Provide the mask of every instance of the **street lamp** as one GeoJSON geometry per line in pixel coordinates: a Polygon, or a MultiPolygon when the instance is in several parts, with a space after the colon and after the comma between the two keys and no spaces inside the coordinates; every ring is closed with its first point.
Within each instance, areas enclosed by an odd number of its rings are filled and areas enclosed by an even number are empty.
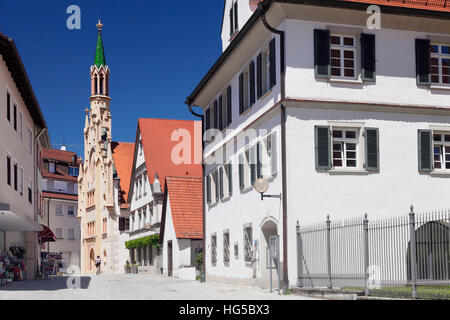
{"type": "Polygon", "coordinates": [[[256,180],[253,186],[254,190],[259,193],[261,194],[261,199],[263,202],[264,198],[276,198],[281,199],[281,194],[277,195],[265,195],[269,188],[269,184],[268,180],[264,178],[259,178],[261,179],[256,180]]]}

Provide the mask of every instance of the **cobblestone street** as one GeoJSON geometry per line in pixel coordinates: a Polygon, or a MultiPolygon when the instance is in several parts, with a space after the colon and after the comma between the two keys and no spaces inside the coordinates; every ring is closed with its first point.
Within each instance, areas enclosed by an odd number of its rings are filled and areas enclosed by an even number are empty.
{"type": "Polygon", "coordinates": [[[126,300],[312,300],[312,298],[293,295],[280,296],[276,293],[271,293],[267,290],[262,290],[258,288],[211,283],[201,283],[197,281],[188,281],[160,276],[150,275],[123,275],[103,276],[81,277],[81,289],[67,289],[67,277],[53,280],[43,280],[16,282],[4,287],[0,287],[0,300],[18,300],[22,299],[29,300],[33,299],[40,300],[126,300]]]}

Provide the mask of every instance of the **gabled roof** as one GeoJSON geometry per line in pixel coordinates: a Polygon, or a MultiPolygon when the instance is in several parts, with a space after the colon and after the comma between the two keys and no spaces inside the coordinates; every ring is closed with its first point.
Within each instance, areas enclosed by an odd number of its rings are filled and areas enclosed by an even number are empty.
{"type": "MultiPolygon", "coordinates": [[[[135,148],[139,148],[139,132],[141,136],[144,153],[147,172],[149,183],[153,184],[157,172],[161,186],[161,190],[164,190],[165,176],[196,177],[202,176],[202,168],[201,164],[176,164],[172,159],[172,150],[182,141],[172,141],[172,134],[182,130],[187,130],[191,137],[190,151],[192,162],[194,161],[194,155],[196,151],[200,153],[199,159],[201,159],[201,121],[157,119],[138,119],[138,128],[135,148]],[[195,149],[194,139],[200,139],[200,146],[199,151],[195,149]],[[195,133],[196,125],[200,132],[195,133]]],[[[132,193],[133,184],[131,182],[129,194],[132,193]]],[[[137,149],[133,154],[137,155],[137,149]]]]}
{"type": "Polygon", "coordinates": [[[42,152],[42,156],[44,159],[59,160],[57,161],[67,162],[71,164],[79,164],[78,158],[76,153],[74,152],[57,149],[43,149],[42,152]]]}
{"type": "Polygon", "coordinates": [[[160,239],[164,239],[165,225],[167,216],[167,205],[170,204],[173,226],[176,234],[176,238],[181,239],[203,239],[202,196],[202,178],[200,177],[166,177],[166,193],[161,225],[162,225],[161,235],[160,239]]]}
{"type": "Polygon", "coordinates": [[[133,143],[115,142],[111,142],[112,155],[117,174],[120,179],[120,190],[119,201],[122,203],[126,203],[128,198],[128,194],[133,162],[133,159],[135,144],[133,143]]]}
{"type": "Polygon", "coordinates": [[[34,92],[22,61],[13,39],[9,38],[0,32],[0,54],[5,62],[8,69],[11,73],[11,75],[31,116],[36,125],[41,128],[47,128],[45,120],[34,92]]]}

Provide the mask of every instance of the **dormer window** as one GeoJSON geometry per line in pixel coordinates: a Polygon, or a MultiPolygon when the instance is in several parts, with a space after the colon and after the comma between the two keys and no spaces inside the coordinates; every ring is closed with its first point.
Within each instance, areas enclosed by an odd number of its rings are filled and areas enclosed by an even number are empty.
{"type": "Polygon", "coordinates": [[[231,4],[230,15],[230,39],[238,30],[238,5],[237,0],[233,0],[231,4]]]}

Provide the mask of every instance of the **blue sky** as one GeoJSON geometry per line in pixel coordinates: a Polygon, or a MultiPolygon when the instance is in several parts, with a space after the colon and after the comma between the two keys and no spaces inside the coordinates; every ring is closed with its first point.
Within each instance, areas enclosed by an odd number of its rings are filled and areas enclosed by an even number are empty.
{"type": "Polygon", "coordinates": [[[14,39],[21,56],[49,128],[52,144],[61,144],[64,136],[66,145],[72,145],[68,149],[83,155],[84,109],[89,106],[90,84],[89,70],[94,61],[97,32],[96,24],[99,16],[104,24],[103,37],[107,63],[111,70],[110,94],[112,98],[112,134],[115,141],[134,141],[138,118],[153,118],[194,119],[184,102],[221,53],[220,33],[223,5],[222,0],[170,1],[134,0],[42,0],[38,1],[20,0],[0,0],[0,31],[14,39]],[[78,5],[81,10],[81,30],[68,30],[65,22],[69,16],[66,12],[68,5],[78,5]]]}

